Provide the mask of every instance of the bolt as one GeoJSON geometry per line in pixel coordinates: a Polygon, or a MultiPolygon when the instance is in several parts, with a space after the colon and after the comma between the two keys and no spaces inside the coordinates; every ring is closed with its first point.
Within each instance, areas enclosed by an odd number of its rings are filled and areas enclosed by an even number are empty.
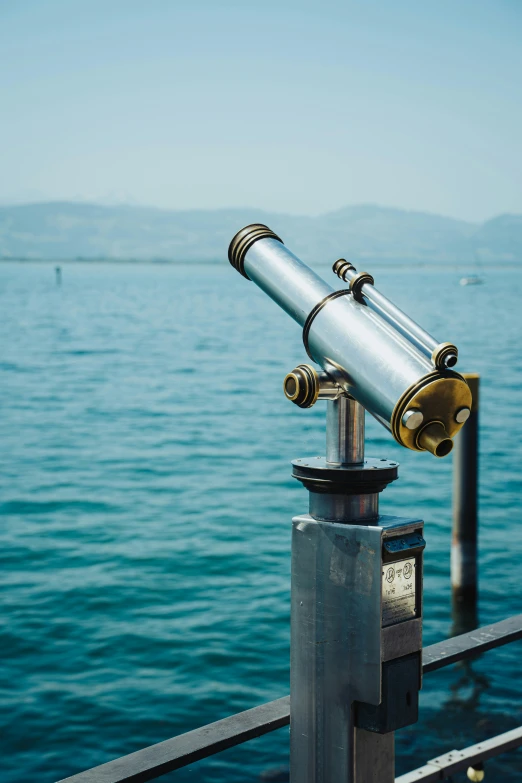
{"type": "Polygon", "coordinates": [[[404,426],[410,430],[415,430],[422,424],[423,420],[423,415],[421,411],[411,409],[406,411],[402,418],[402,422],[404,426]]]}
{"type": "Polygon", "coordinates": [[[460,409],[459,409],[456,414],[455,418],[458,423],[462,423],[466,422],[469,417],[471,412],[469,408],[465,407],[460,409]]]}

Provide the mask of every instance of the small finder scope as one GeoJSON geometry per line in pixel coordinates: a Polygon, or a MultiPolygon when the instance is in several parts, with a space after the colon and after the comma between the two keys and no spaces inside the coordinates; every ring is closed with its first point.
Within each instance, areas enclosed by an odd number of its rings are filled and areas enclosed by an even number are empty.
{"type": "Polygon", "coordinates": [[[253,281],[303,328],[303,343],[308,356],[324,370],[319,374],[312,366],[302,365],[285,379],[285,395],[302,407],[308,407],[318,398],[335,396],[335,388],[355,399],[391,432],[398,443],[412,450],[427,451],[442,458],[451,451],[454,437],[469,416],[472,401],[470,389],[463,377],[453,370],[458,358],[457,348],[451,343],[437,341],[376,289],[372,276],[365,272],[358,272],[350,262],[340,258],[333,266],[333,272],[350,287],[336,290],[288,250],[278,236],[264,224],[252,224],[238,231],[229,247],[229,261],[247,279],[253,281]]]}

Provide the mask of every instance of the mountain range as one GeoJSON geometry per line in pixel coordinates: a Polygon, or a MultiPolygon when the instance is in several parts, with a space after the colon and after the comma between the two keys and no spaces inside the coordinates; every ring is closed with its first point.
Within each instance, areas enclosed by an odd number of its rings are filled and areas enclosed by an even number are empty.
{"type": "Polygon", "coordinates": [[[330,263],[340,256],[359,262],[366,260],[441,263],[490,263],[522,261],[522,214],[504,214],[482,223],[472,223],[427,213],[365,205],[348,207],[315,217],[270,213],[255,208],[210,210],[171,211],[137,206],[113,206],[68,202],[45,203],[0,207],[0,259],[102,260],[193,261],[219,261],[226,258],[228,245],[236,231],[251,222],[267,223],[304,261],[330,263]]]}

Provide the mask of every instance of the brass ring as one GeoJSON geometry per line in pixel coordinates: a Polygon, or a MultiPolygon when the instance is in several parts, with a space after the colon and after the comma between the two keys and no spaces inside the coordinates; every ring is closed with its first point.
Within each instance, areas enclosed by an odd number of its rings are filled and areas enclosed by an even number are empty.
{"type": "Polygon", "coordinates": [[[334,263],[332,267],[333,272],[342,280],[346,283],[345,273],[350,270],[356,270],[353,264],[345,259],[340,258],[334,263]]]}
{"type": "Polygon", "coordinates": [[[447,369],[446,360],[449,356],[454,355],[456,360],[449,366],[452,367],[457,363],[458,353],[458,349],[455,345],[446,342],[438,345],[434,350],[431,358],[434,365],[440,369],[447,369]]]}
{"type": "Polygon", "coordinates": [[[284,244],[280,238],[264,224],[252,224],[245,227],[236,233],[229,246],[228,253],[228,257],[231,264],[241,275],[250,280],[244,269],[244,261],[247,252],[254,243],[263,238],[272,238],[284,244]]]}
{"type": "Polygon", "coordinates": [[[350,289],[354,297],[357,301],[361,301],[362,293],[362,286],[366,284],[374,285],[374,280],[373,276],[366,272],[361,272],[350,280],[350,289]]]}

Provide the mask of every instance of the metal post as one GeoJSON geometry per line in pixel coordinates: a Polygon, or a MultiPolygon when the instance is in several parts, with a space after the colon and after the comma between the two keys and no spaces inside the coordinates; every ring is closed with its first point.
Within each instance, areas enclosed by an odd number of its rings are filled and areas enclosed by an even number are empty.
{"type": "MultiPolygon", "coordinates": [[[[355,590],[351,553],[349,552],[350,522],[356,520],[364,524],[378,517],[378,495],[349,495],[310,492],[310,523],[294,526],[293,561],[300,571],[299,584],[294,577],[293,602],[299,602],[300,609],[308,603],[306,614],[315,621],[305,629],[301,620],[303,613],[292,606],[291,715],[291,783],[319,782],[332,783],[391,783],[394,779],[394,733],[383,736],[355,728],[353,702],[357,693],[346,693],[349,677],[343,655],[350,656],[348,645],[315,653],[314,647],[329,645],[329,639],[344,636],[351,631],[349,615],[354,608],[346,588],[355,590]],[[330,535],[336,535],[340,547],[331,559],[330,535]],[[301,647],[303,643],[311,649],[304,668],[301,647]],[[317,605],[318,600],[329,604],[326,613],[317,605]],[[328,519],[327,528],[315,521],[328,519]],[[378,776],[373,777],[373,771],[379,769],[378,776]],[[332,521],[337,529],[334,533],[332,521]]],[[[327,403],[326,462],[333,465],[361,464],[364,460],[364,408],[354,400],[344,395],[327,403]]],[[[370,557],[366,563],[359,563],[369,569],[368,578],[380,588],[380,559],[370,557]]],[[[377,686],[379,679],[376,670],[381,661],[373,660],[368,670],[367,677],[373,672],[377,686]]],[[[365,528],[361,526],[361,538],[365,537],[365,528]]],[[[372,651],[368,650],[369,658],[375,651],[375,642],[372,651]]],[[[354,644],[357,654],[364,654],[354,644]]],[[[370,647],[366,638],[362,643],[370,647]]]]}
{"type": "MultiPolygon", "coordinates": [[[[327,426],[327,459],[312,458],[294,461],[294,473],[310,491],[310,513],[293,519],[292,551],[291,662],[291,783],[394,783],[394,729],[416,720],[415,705],[412,712],[406,705],[415,702],[420,678],[422,556],[416,561],[417,598],[413,600],[407,622],[383,627],[382,584],[390,564],[383,566],[383,542],[390,536],[393,565],[401,558],[413,557],[408,552],[395,554],[393,546],[411,545],[418,554],[423,522],[378,516],[378,492],[393,478],[389,475],[380,486],[372,483],[380,465],[394,471],[397,463],[364,459],[364,408],[348,397],[328,401],[327,426]],[[384,667],[398,657],[409,666],[414,656],[413,667],[405,672],[412,684],[388,702],[404,701],[408,715],[395,716],[385,725],[378,725],[389,706],[382,709],[391,679],[400,680],[402,675],[383,675],[384,667]]],[[[414,560],[400,560],[399,566],[414,560]]]]}
{"type": "Polygon", "coordinates": [[[477,600],[477,539],[478,517],[477,511],[478,503],[478,441],[479,375],[469,373],[464,376],[471,390],[473,399],[470,416],[455,441],[454,458],[453,502],[453,530],[451,552],[451,579],[454,613],[460,614],[465,611],[475,617],[473,608],[477,600]]]}

